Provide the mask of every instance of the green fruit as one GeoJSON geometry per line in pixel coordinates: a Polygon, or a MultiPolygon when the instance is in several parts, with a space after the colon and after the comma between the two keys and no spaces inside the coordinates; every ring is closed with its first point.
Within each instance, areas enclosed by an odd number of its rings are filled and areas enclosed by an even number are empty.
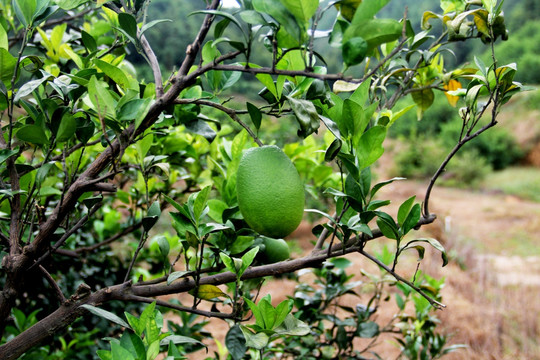
{"type": "Polygon", "coordinates": [[[263,261],[268,264],[283,261],[289,259],[290,255],[289,247],[286,241],[282,239],[263,238],[263,243],[265,248],[262,254],[263,261]]]}
{"type": "Polygon", "coordinates": [[[283,238],[295,230],[301,222],[304,208],[304,187],[296,168],[287,156],[276,146],[265,146],[247,150],[240,161],[237,173],[237,195],[239,208],[247,224],[254,230],[261,234],[274,238],[283,238]]]}
{"type": "Polygon", "coordinates": [[[365,58],[368,48],[368,44],[363,38],[359,37],[354,37],[349,40],[343,45],[342,50],[342,56],[344,61],[347,66],[351,66],[356,65],[362,62],[365,58]]]}

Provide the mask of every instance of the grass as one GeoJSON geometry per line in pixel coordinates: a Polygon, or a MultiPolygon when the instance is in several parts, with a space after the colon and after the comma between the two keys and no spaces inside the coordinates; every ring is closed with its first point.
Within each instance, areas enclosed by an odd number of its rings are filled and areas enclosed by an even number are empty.
{"type": "Polygon", "coordinates": [[[512,167],[501,171],[495,172],[487,176],[482,186],[484,189],[497,190],[504,192],[505,194],[517,196],[520,198],[537,202],[540,202],[540,168],[524,167],[512,167]]]}

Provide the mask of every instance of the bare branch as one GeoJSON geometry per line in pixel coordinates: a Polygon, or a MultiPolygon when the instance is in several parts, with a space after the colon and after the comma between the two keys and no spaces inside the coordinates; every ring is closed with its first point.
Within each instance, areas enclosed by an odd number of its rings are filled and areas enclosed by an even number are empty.
{"type": "Polygon", "coordinates": [[[48,271],[41,265],[39,265],[39,269],[43,274],[48,283],[50,284],[53,289],[55,294],[59,301],[60,305],[61,305],[67,301],[67,300],[56,282],[52,277],[48,271]]]}
{"type": "Polygon", "coordinates": [[[146,303],[150,304],[154,302],[158,305],[176,310],[195,314],[200,315],[211,318],[230,319],[235,319],[234,314],[230,314],[215,312],[211,312],[198,309],[195,309],[191,307],[187,307],[174,304],[158,299],[150,298],[128,294],[117,300],[132,301],[146,303]]]}
{"type": "Polygon", "coordinates": [[[263,144],[255,133],[251,129],[248,125],[243,122],[238,116],[236,110],[226,107],[221,104],[213,102],[208,100],[200,99],[177,99],[174,104],[195,104],[207,106],[215,108],[225,113],[233,120],[243,127],[259,146],[263,146],[263,144]]]}
{"type": "Polygon", "coordinates": [[[358,252],[366,257],[375,263],[389,273],[395,278],[399,281],[404,283],[413,289],[423,297],[433,306],[438,309],[442,309],[447,306],[439,302],[432,298],[428,295],[422,290],[411,282],[402,277],[383,263],[379,260],[363,250],[364,249],[359,249],[358,252]]]}
{"type": "MultiPolygon", "coordinates": [[[[144,34],[140,34],[140,40],[142,48],[145,54],[145,58],[146,58],[153,73],[156,93],[156,97],[159,98],[163,96],[163,81],[160,66],[157,58],[149,43],[146,38],[144,34]]],[[[140,33],[140,29],[138,27],[137,31],[140,33]]]]}

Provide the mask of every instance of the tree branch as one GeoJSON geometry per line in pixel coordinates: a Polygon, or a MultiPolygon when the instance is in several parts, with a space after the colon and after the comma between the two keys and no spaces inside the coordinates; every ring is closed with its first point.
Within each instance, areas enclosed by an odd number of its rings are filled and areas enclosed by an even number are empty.
{"type": "Polygon", "coordinates": [[[432,298],[411,282],[402,277],[394,271],[379,260],[363,250],[364,249],[359,249],[358,252],[366,257],[375,263],[393,276],[397,280],[406,284],[413,289],[423,297],[433,306],[438,309],[442,309],[447,306],[439,302],[432,298]]]}
{"type": "Polygon", "coordinates": [[[212,107],[217,109],[225,113],[233,120],[243,127],[259,146],[263,146],[263,144],[255,133],[251,129],[248,125],[243,122],[238,116],[236,110],[226,107],[221,104],[207,100],[201,99],[177,99],[174,104],[195,104],[212,107]]]}

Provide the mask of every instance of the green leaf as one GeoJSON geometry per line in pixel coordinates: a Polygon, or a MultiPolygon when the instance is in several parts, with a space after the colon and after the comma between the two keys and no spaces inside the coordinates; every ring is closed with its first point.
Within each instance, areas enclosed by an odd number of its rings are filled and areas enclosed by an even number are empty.
{"type": "Polygon", "coordinates": [[[115,342],[111,342],[111,346],[112,360],[135,360],[135,359],[131,353],[127,350],[123,348],[120,344],[115,342]]]}
{"type": "Polygon", "coordinates": [[[167,281],[167,285],[169,285],[176,280],[185,276],[185,275],[190,273],[190,271],[175,271],[177,272],[173,272],[168,276],[167,281]]]}
{"type": "Polygon", "coordinates": [[[378,324],[372,321],[370,321],[366,322],[360,323],[357,329],[357,336],[363,338],[371,338],[375,336],[379,333],[379,328],[378,324]]]}
{"type": "Polygon", "coordinates": [[[261,126],[262,114],[258,107],[248,102],[247,102],[246,106],[252,122],[257,130],[259,130],[260,126],[261,126]]]}
{"type": "Polygon", "coordinates": [[[178,335],[168,335],[168,336],[164,338],[160,341],[160,345],[163,346],[167,345],[171,342],[176,345],[185,344],[199,345],[202,346],[207,347],[205,344],[195,339],[189,337],[178,335]]]}
{"type": "Polygon", "coordinates": [[[131,353],[135,359],[144,359],[146,354],[146,350],[143,342],[140,337],[133,333],[129,332],[124,332],[120,340],[120,346],[131,353]]]}
{"type": "Polygon", "coordinates": [[[144,331],[144,328],[146,326],[142,323],[140,319],[127,312],[123,312],[128,322],[135,333],[140,337],[144,331]]]}
{"type": "Polygon", "coordinates": [[[359,168],[362,169],[366,168],[371,165],[383,155],[384,149],[382,145],[385,139],[387,130],[384,126],[373,126],[362,135],[359,142],[358,151],[359,168]]]}
{"type": "Polygon", "coordinates": [[[217,134],[206,122],[202,120],[196,119],[185,124],[187,130],[202,136],[210,142],[214,140],[217,135],[217,134]]]}
{"type": "MultiPolygon", "coordinates": [[[[224,297],[228,297],[223,291],[216,286],[214,285],[207,284],[203,284],[198,287],[198,291],[196,293],[198,298],[205,300],[211,300],[215,298],[224,297]]],[[[195,295],[195,289],[188,292],[192,295],[195,295]]]]}
{"type": "Polygon", "coordinates": [[[242,325],[240,327],[246,341],[246,346],[257,349],[258,350],[262,349],[268,345],[269,340],[269,336],[262,332],[255,334],[252,333],[249,329],[242,325]]]}
{"type": "Polygon", "coordinates": [[[254,242],[254,237],[252,236],[237,236],[236,240],[235,241],[232,245],[230,249],[229,249],[231,254],[236,254],[240,253],[244,251],[251,246],[254,242]]]}
{"type": "Polygon", "coordinates": [[[373,198],[378,191],[383,187],[395,181],[404,180],[407,178],[399,177],[394,177],[396,178],[389,179],[376,184],[371,190],[371,192],[370,197],[373,198]]]}
{"type": "Polygon", "coordinates": [[[403,224],[409,213],[414,203],[416,196],[414,195],[409,198],[404,202],[403,202],[399,208],[397,217],[398,223],[399,225],[403,225],[403,224]]]}
{"type": "Polygon", "coordinates": [[[17,63],[17,59],[9,53],[7,49],[3,48],[0,48],[0,79],[9,90],[11,87],[11,82],[15,69],[17,63]]]}
{"type": "Polygon", "coordinates": [[[319,4],[319,0],[280,0],[283,5],[289,10],[289,12],[293,14],[295,18],[302,22],[308,22],[315,14],[317,10],[319,4]]]}
{"type": "Polygon", "coordinates": [[[290,299],[289,300],[285,300],[276,306],[275,311],[275,319],[274,328],[280,326],[286,318],[289,313],[291,312],[293,305],[293,301],[294,300],[290,299]]]}
{"type": "MultiPolygon", "coordinates": [[[[372,19],[370,20],[363,20],[359,23],[352,23],[346,31],[344,36],[344,40],[347,41],[353,38],[359,37],[364,39],[368,43],[367,52],[369,52],[373,49],[382,44],[397,40],[401,36],[403,27],[397,20],[391,19],[372,19]]],[[[358,10],[356,14],[359,14],[358,10]]]]}
{"type": "Polygon", "coordinates": [[[37,125],[25,125],[18,130],[16,134],[17,138],[22,141],[40,145],[48,144],[48,140],[47,136],[41,127],[37,125]]]}
{"type": "Polygon", "coordinates": [[[244,297],[244,301],[247,303],[255,318],[256,326],[257,324],[260,328],[264,328],[264,320],[261,312],[256,304],[248,298],[244,297]]]}
{"type": "Polygon", "coordinates": [[[96,315],[119,325],[128,329],[132,328],[122,319],[116,315],[110,312],[88,304],[84,304],[80,307],[84,308],[95,315],[96,315]]]}
{"type": "Polygon", "coordinates": [[[149,208],[147,214],[142,220],[142,224],[145,231],[147,232],[156,224],[159,219],[161,212],[159,201],[156,201],[152,203],[152,204],[149,208]]]}
{"type": "Polygon", "coordinates": [[[440,242],[435,239],[431,238],[419,238],[421,239],[416,239],[409,242],[402,248],[404,250],[408,248],[413,244],[420,242],[429,243],[432,247],[441,252],[441,254],[443,262],[443,267],[447,265],[448,263],[448,257],[446,251],[440,242]]]}
{"type": "MultiPolygon", "coordinates": [[[[428,88],[429,89],[424,89],[412,92],[411,95],[413,100],[418,107],[417,112],[418,110],[418,119],[422,118],[424,112],[433,104],[434,100],[434,93],[432,89],[428,88]]],[[[419,88],[415,86],[414,88],[419,88]]]]}
{"type": "Polygon", "coordinates": [[[251,25],[263,25],[267,24],[266,20],[264,18],[261,14],[256,11],[252,10],[244,10],[239,13],[240,18],[245,22],[251,25]]]}
{"type": "Polygon", "coordinates": [[[244,356],[247,349],[246,340],[240,326],[237,324],[232,327],[228,331],[225,339],[225,343],[228,350],[233,360],[241,360],[244,356]]]}
{"type": "Polygon", "coordinates": [[[271,305],[269,297],[265,296],[261,300],[258,305],[260,311],[264,321],[264,329],[269,330],[273,330],[276,319],[276,309],[271,305]]]}
{"type": "Polygon", "coordinates": [[[57,131],[56,138],[56,142],[62,142],[70,140],[74,136],[77,129],[77,121],[71,113],[68,112],[63,115],[57,131]]]}
{"type": "Polygon", "coordinates": [[[165,258],[167,258],[168,255],[170,250],[170,245],[166,237],[162,235],[158,235],[156,239],[157,242],[160,250],[161,255],[165,258]]]}
{"type": "Polygon", "coordinates": [[[149,29],[160,23],[167,22],[172,22],[172,20],[168,19],[156,19],[158,20],[154,20],[147,23],[142,26],[140,32],[141,36],[143,34],[149,29]]]}
{"type": "Polygon", "coordinates": [[[311,101],[299,99],[291,98],[293,97],[286,96],[288,102],[301,128],[298,131],[298,135],[304,138],[317,131],[320,125],[319,116],[316,109],[314,105],[311,101]]]}
{"type": "Polygon", "coordinates": [[[15,103],[18,103],[21,98],[26,96],[30,94],[35,90],[41,85],[52,78],[52,75],[48,74],[44,74],[42,78],[34,80],[27,82],[21,86],[19,90],[18,90],[14,99],[15,103]]]}
{"type": "Polygon", "coordinates": [[[193,206],[193,210],[194,218],[198,221],[206,206],[206,205],[211,188],[211,185],[204,187],[203,189],[198,192],[193,206]]]}
{"type": "Polygon", "coordinates": [[[88,93],[90,100],[93,105],[93,109],[98,113],[98,115],[103,117],[107,116],[115,120],[117,102],[110,93],[108,89],[104,83],[97,80],[96,76],[92,76],[88,84],[88,93]]]}
{"type": "Polygon", "coordinates": [[[238,272],[238,276],[241,277],[245,271],[253,262],[257,254],[259,249],[258,247],[255,247],[242,256],[242,265],[239,271],[238,272]]]}
{"type": "Polygon", "coordinates": [[[391,1],[389,0],[363,0],[358,6],[355,13],[352,23],[361,23],[365,20],[371,19],[385,6],[391,1]]]}
{"type": "Polygon", "coordinates": [[[336,158],[340,151],[342,147],[342,141],[338,139],[334,139],[334,141],[333,141],[325,152],[325,158],[324,156],[325,161],[329,162],[334,160],[336,158]]]}
{"type": "MultiPolygon", "coordinates": [[[[119,68],[107,62],[103,61],[99,59],[94,59],[95,65],[104,73],[117,84],[124,89],[131,88],[129,79],[125,73],[119,68]]],[[[137,88],[133,90],[138,90],[137,88]]]]}
{"type": "Polygon", "coordinates": [[[240,22],[232,15],[231,14],[224,11],[214,10],[199,10],[191,13],[190,15],[197,14],[211,14],[224,17],[234,23],[240,30],[245,37],[243,26],[242,28],[242,26],[240,22]]]}
{"type": "Polygon", "coordinates": [[[300,336],[304,336],[310,333],[310,328],[307,324],[293,316],[292,314],[288,314],[283,322],[280,326],[275,329],[276,333],[281,335],[300,336]]]}
{"type": "Polygon", "coordinates": [[[398,228],[393,219],[387,213],[378,212],[377,224],[384,236],[390,239],[399,240],[400,236],[398,228]]]}
{"type": "Polygon", "coordinates": [[[148,216],[154,216],[159,217],[161,214],[160,205],[158,201],[156,201],[152,203],[148,210],[148,216]]]}
{"type": "Polygon", "coordinates": [[[137,38],[137,22],[134,16],[130,14],[126,13],[119,13],[118,16],[118,20],[120,27],[130,39],[133,43],[135,43],[137,38]]]}
{"type": "Polygon", "coordinates": [[[270,0],[252,0],[253,8],[259,12],[268,14],[278,22],[281,26],[283,31],[293,39],[297,41],[304,39],[305,35],[304,30],[302,27],[307,25],[304,23],[299,23],[297,20],[280,1],[270,0]]]}
{"type": "Polygon", "coordinates": [[[237,269],[233,260],[230,256],[222,252],[219,253],[220,257],[227,270],[233,273],[237,274],[237,269]]]}
{"type": "Polygon", "coordinates": [[[143,99],[134,99],[129,101],[122,106],[118,114],[118,120],[123,121],[129,121],[134,120],[136,129],[138,128],[146,116],[151,107],[154,102],[153,98],[145,98],[143,99]]]}
{"type": "Polygon", "coordinates": [[[7,159],[14,155],[18,154],[19,151],[17,150],[3,149],[1,150],[0,151],[0,164],[4,163],[7,159]]]}
{"type": "Polygon", "coordinates": [[[497,0],[482,0],[482,3],[487,11],[491,14],[494,12],[495,6],[497,2],[497,0]]]}
{"type": "Polygon", "coordinates": [[[89,1],[90,0],[55,0],[55,2],[58,6],[64,10],[70,10],[75,8],[89,1]]]}
{"type": "Polygon", "coordinates": [[[36,0],[12,0],[12,6],[18,19],[23,25],[25,27],[29,26],[32,22],[32,21],[37,4],[36,5],[36,0]]]}
{"type": "Polygon", "coordinates": [[[160,341],[158,340],[153,340],[155,341],[151,341],[146,351],[146,360],[153,360],[158,356],[160,348],[160,341]]]}
{"type": "Polygon", "coordinates": [[[9,49],[9,45],[8,38],[7,34],[3,26],[0,23],[0,48],[7,50],[9,49]]]}
{"type": "MultiPolygon", "coordinates": [[[[349,0],[345,1],[338,1],[334,3],[336,7],[344,18],[349,22],[351,22],[354,17],[356,11],[358,7],[362,2],[362,0],[349,0]]],[[[335,29],[334,27],[334,31],[335,33],[335,29]]]]}
{"type": "Polygon", "coordinates": [[[407,217],[404,221],[402,228],[403,235],[407,234],[408,232],[416,226],[421,216],[421,209],[420,204],[415,204],[412,208],[407,217]]]}

